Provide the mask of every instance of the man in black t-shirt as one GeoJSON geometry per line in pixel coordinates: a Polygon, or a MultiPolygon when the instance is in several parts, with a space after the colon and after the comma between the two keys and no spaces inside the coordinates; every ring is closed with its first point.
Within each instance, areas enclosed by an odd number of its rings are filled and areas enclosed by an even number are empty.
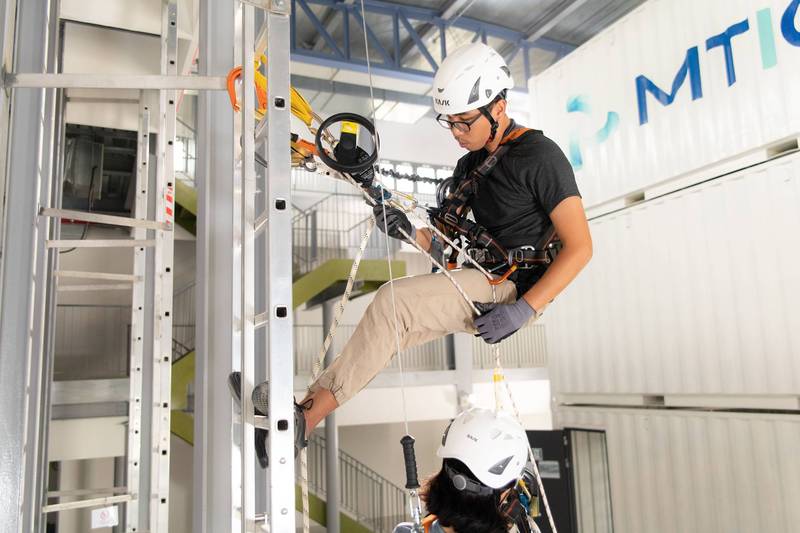
{"type": "MultiPolygon", "coordinates": [[[[540,315],[546,306],[575,278],[592,256],[592,245],[587,220],[571,166],[558,146],[536,129],[522,133],[506,113],[506,91],[514,86],[508,67],[500,56],[488,46],[476,42],[450,53],[435,76],[433,94],[438,123],[448,128],[459,145],[470,152],[457,163],[454,179],[463,180],[507,139],[510,148],[480,182],[477,192],[467,202],[476,220],[506,249],[539,244],[546,232],[554,228],[563,247],[547,269],[520,270],[510,279],[492,287],[481,271],[470,267],[450,272],[472,301],[497,304],[476,319],[470,306],[443,273],[404,277],[380,288],[342,352],[309,388],[308,396],[296,407],[296,441],[299,448],[305,445],[305,438],[324,417],[360,391],[391,359],[399,345],[404,350],[455,332],[478,333],[487,343],[497,343],[540,315]],[[399,339],[395,332],[395,319],[399,326],[399,339]]],[[[378,205],[374,211],[379,228],[392,237],[404,239],[404,233],[434,256],[443,246],[428,228],[415,229],[401,210],[378,205]]]]}

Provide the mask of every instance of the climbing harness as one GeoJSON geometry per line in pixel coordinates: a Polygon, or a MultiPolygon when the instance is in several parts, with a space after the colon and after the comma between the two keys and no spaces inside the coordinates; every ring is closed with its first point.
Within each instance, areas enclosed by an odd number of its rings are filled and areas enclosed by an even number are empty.
{"type": "MultiPolygon", "coordinates": [[[[429,215],[435,226],[452,240],[464,239],[470,244],[467,248],[470,257],[493,273],[506,270],[498,279],[488,281],[493,285],[499,285],[518,269],[527,269],[549,264],[554,258],[557,248],[557,236],[551,224],[540,241],[534,245],[521,246],[507,251],[484,227],[468,219],[470,201],[478,192],[481,183],[513,145],[514,141],[530,130],[526,128],[516,128],[503,137],[498,147],[478,166],[469,173],[467,177],[457,182],[452,178],[443,182],[437,190],[437,208],[429,208],[429,215]]],[[[460,250],[453,248],[448,261],[448,268],[455,268],[460,250]]]]}

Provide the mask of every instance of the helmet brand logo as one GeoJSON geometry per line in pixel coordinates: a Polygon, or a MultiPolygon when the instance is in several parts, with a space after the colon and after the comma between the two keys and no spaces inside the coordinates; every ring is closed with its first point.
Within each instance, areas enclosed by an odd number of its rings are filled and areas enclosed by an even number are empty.
{"type": "Polygon", "coordinates": [[[443,88],[437,88],[437,90],[439,93],[443,93],[445,89],[446,88],[441,87],[443,88]]]}
{"type": "Polygon", "coordinates": [[[435,101],[437,105],[445,106],[449,106],[450,104],[449,99],[443,99],[435,98],[435,101]]]}
{"type": "Polygon", "coordinates": [[[489,89],[486,89],[485,92],[486,98],[490,98],[492,93],[493,92],[489,89]]]}

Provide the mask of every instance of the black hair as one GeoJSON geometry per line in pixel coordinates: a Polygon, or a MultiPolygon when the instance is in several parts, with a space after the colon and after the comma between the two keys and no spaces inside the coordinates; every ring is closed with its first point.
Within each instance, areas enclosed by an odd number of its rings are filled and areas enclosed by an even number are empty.
{"type": "Polygon", "coordinates": [[[502,515],[499,510],[500,496],[505,489],[494,490],[491,495],[481,496],[465,491],[458,491],[445,470],[445,465],[479,483],[477,479],[461,461],[449,458],[444,460],[442,468],[437,474],[426,480],[420,495],[426,506],[428,512],[437,516],[440,524],[445,527],[451,527],[458,533],[507,533],[508,529],[511,524],[509,518],[502,515]]]}

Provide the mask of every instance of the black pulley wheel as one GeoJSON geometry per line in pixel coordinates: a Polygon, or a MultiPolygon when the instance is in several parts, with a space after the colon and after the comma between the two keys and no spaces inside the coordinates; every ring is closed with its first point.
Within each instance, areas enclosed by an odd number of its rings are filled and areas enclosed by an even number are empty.
{"type": "Polygon", "coordinates": [[[437,185],[436,192],[436,199],[438,207],[443,207],[445,201],[454,189],[455,183],[455,178],[451,176],[443,180],[437,185]]]}
{"type": "Polygon", "coordinates": [[[378,156],[379,139],[373,123],[363,116],[353,113],[338,113],[327,118],[319,127],[315,139],[315,143],[319,157],[325,165],[337,171],[350,174],[358,174],[372,167],[377,160],[378,156]],[[374,148],[371,154],[352,163],[345,163],[335,160],[327,154],[322,145],[322,132],[337,122],[352,122],[358,124],[367,130],[372,137],[374,148]]]}

